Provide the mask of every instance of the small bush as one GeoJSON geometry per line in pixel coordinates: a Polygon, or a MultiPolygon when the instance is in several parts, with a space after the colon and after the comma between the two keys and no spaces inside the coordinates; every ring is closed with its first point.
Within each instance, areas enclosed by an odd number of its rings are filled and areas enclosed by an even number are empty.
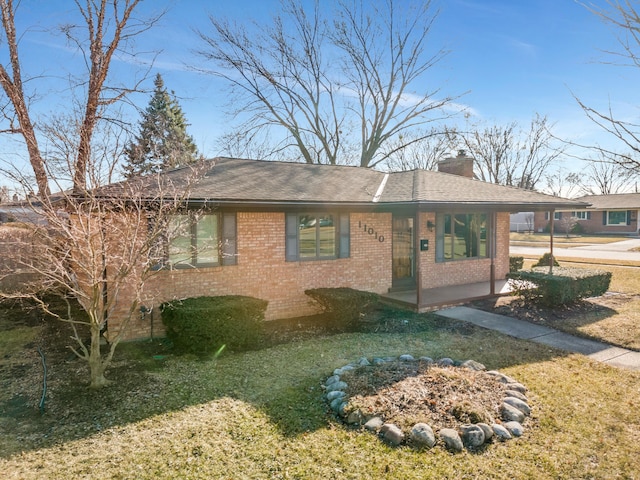
{"type": "Polygon", "coordinates": [[[315,289],[306,290],[305,294],[311,297],[321,305],[327,318],[327,324],[328,328],[334,331],[344,332],[355,330],[357,325],[362,317],[378,303],[379,297],[377,294],[368,292],[360,291],[349,288],[319,288],[315,289]]]}
{"type": "Polygon", "coordinates": [[[595,270],[568,268],[561,268],[555,269],[553,274],[549,276],[547,268],[538,267],[528,271],[521,271],[508,274],[508,278],[512,281],[514,293],[522,296],[525,300],[540,304],[547,307],[554,307],[572,303],[582,298],[593,297],[602,295],[608,290],[611,279],[611,272],[595,270]]]}
{"type": "Polygon", "coordinates": [[[520,256],[510,256],[509,259],[509,271],[511,272],[515,272],[522,269],[524,264],[524,257],[520,256]]]}
{"type": "MultiPolygon", "coordinates": [[[[549,268],[551,261],[551,254],[549,253],[545,253],[533,266],[532,264],[532,268],[545,266],[549,268]]],[[[553,266],[559,266],[559,264],[554,257],[553,262],[553,266]]]]}
{"type": "Polygon", "coordinates": [[[581,223],[577,222],[571,227],[570,234],[580,235],[584,234],[586,231],[584,227],[581,223]]]}
{"type": "Polygon", "coordinates": [[[207,354],[218,351],[222,347],[235,351],[247,350],[257,348],[263,341],[264,315],[268,302],[256,298],[241,296],[218,296],[216,297],[199,297],[163,303],[161,307],[162,320],[166,328],[167,337],[172,341],[177,352],[184,353],[207,354]]]}

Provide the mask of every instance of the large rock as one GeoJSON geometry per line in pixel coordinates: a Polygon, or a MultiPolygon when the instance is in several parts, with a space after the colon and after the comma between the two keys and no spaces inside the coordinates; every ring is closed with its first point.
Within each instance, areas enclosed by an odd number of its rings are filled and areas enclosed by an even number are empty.
{"type": "Polygon", "coordinates": [[[367,430],[376,432],[377,431],[381,428],[384,423],[383,419],[379,417],[373,417],[366,422],[364,426],[367,430]]]}
{"type": "Polygon", "coordinates": [[[426,447],[431,448],[435,445],[436,441],[435,435],[432,429],[428,424],[422,423],[416,423],[411,430],[410,438],[417,446],[422,447],[426,447]]]}
{"type": "Polygon", "coordinates": [[[512,382],[506,384],[506,389],[509,390],[514,390],[519,392],[523,394],[526,394],[527,389],[525,386],[518,382],[512,382]]]}
{"type": "Polygon", "coordinates": [[[517,383],[516,380],[511,377],[510,377],[505,374],[498,371],[492,370],[493,371],[488,371],[486,372],[487,374],[492,376],[498,380],[500,382],[506,384],[513,383],[517,383]]]}
{"type": "Polygon", "coordinates": [[[327,394],[333,391],[341,391],[346,390],[348,386],[345,382],[341,381],[336,381],[338,382],[334,382],[327,386],[327,394]]]}
{"type": "Polygon", "coordinates": [[[340,376],[338,375],[332,375],[326,380],[325,385],[327,387],[332,384],[336,383],[336,382],[340,381],[340,376]]]}
{"type": "Polygon", "coordinates": [[[380,434],[385,441],[392,445],[396,446],[401,444],[404,439],[404,434],[398,426],[394,424],[384,424],[380,429],[380,434]]]}
{"type": "Polygon", "coordinates": [[[486,369],[485,365],[482,364],[473,360],[466,360],[460,365],[462,368],[466,368],[475,371],[485,371],[486,369]]]}
{"type": "Polygon", "coordinates": [[[477,425],[474,424],[470,425],[467,424],[460,427],[461,433],[461,437],[464,445],[468,448],[476,448],[482,445],[485,441],[485,435],[483,429],[477,425]]]}
{"type": "Polygon", "coordinates": [[[334,400],[338,398],[343,398],[347,395],[344,391],[340,390],[335,390],[327,393],[326,398],[328,402],[332,402],[334,400]]]}
{"type": "Polygon", "coordinates": [[[485,437],[485,442],[489,441],[493,436],[494,432],[490,425],[489,425],[485,423],[477,423],[476,425],[482,429],[484,433],[485,437]]]}
{"type": "Polygon", "coordinates": [[[525,414],[525,416],[529,416],[531,414],[531,410],[528,404],[520,399],[515,397],[506,397],[503,401],[508,404],[516,408],[525,414]]]}
{"type": "Polygon", "coordinates": [[[513,421],[511,422],[506,422],[503,426],[508,430],[511,435],[515,437],[519,437],[523,435],[524,431],[524,429],[522,425],[518,422],[513,421]]]}
{"type": "Polygon", "coordinates": [[[525,402],[529,401],[528,400],[525,394],[519,391],[513,390],[506,390],[505,393],[506,396],[513,397],[517,398],[525,402]]]}
{"type": "Polygon", "coordinates": [[[525,418],[525,414],[517,408],[507,403],[503,402],[501,408],[502,420],[507,421],[516,421],[522,423],[525,418]]]}
{"type": "Polygon", "coordinates": [[[459,435],[457,431],[453,429],[446,428],[439,431],[439,436],[444,442],[447,449],[453,452],[461,452],[464,448],[462,440],[459,435]]]}
{"type": "Polygon", "coordinates": [[[492,424],[491,427],[494,433],[494,437],[501,441],[504,441],[512,439],[512,436],[510,432],[503,426],[498,424],[492,424]]]}

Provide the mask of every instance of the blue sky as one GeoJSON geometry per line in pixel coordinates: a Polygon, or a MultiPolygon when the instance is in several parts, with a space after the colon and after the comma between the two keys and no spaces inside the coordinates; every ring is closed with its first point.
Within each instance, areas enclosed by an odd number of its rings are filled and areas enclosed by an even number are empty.
{"type": "MultiPolygon", "coordinates": [[[[616,148],[585,116],[573,97],[572,92],[589,105],[602,109],[610,105],[622,117],[632,119],[638,116],[637,107],[640,103],[637,70],[602,64],[613,59],[602,50],[618,50],[617,33],[577,1],[569,0],[435,0],[442,11],[433,28],[431,40],[434,49],[443,48],[450,50],[449,55],[428,73],[429,80],[447,95],[458,95],[468,92],[457,100],[473,113],[469,120],[503,124],[516,120],[526,125],[536,112],[547,116],[556,124],[555,133],[562,138],[588,144],[599,143],[616,148]]],[[[189,130],[202,153],[208,156],[217,155],[215,140],[233,120],[224,113],[225,91],[221,80],[194,72],[186,66],[203,63],[193,52],[200,44],[193,29],[208,30],[208,14],[244,23],[253,18],[265,19],[279,10],[279,0],[257,0],[215,1],[183,0],[167,1],[155,0],[144,4],[144,12],[155,12],[166,7],[168,12],[159,25],[135,41],[141,51],[158,51],[154,67],[145,85],[152,90],[155,72],[161,73],[167,87],[175,92],[191,125],[189,130]]],[[[65,75],[79,70],[78,57],[73,55],[60,35],[54,35],[48,29],[73,19],[76,11],[72,1],[24,0],[18,13],[19,28],[29,27],[30,31],[23,37],[20,47],[25,63],[24,74],[43,75],[37,82],[40,99],[36,105],[39,112],[47,113],[68,107],[65,75]]],[[[113,76],[127,80],[141,73],[139,68],[126,61],[113,64],[113,76]]],[[[17,152],[17,145],[2,138],[2,151],[17,152]]],[[[143,109],[148,102],[149,95],[138,95],[132,99],[143,109]]],[[[152,59],[151,52],[140,56],[141,61],[152,59]]],[[[605,5],[605,0],[596,0],[595,5],[605,5]]],[[[6,55],[4,48],[0,46],[3,62],[6,55]]],[[[568,164],[569,168],[578,169],[578,164],[568,164]]]]}

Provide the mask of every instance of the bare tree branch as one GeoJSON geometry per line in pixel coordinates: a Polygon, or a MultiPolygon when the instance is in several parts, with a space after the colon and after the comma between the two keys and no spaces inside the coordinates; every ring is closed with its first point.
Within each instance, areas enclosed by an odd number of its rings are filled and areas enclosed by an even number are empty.
{"type": "Polygon", "coordinates": [[[437,13],[433,14],[430,3],[395,4],[393,0],[378,0],[365,3],[359,0],[338,2],[331,20],[324,20],[317,1],[306,11],[298,0],[283,0],[283,14],[275,17],[270,25],[254,23],[251,30],[211,16],[212,33],[198,32],[204,46],[198,53],[218,66],[217,75],[225,79],[230,87],[235,114],[248,117],[240,128],[245,132],[280,131],[275,149],[294,148],[306,163],[355,163],[365,167],[375,166],[386,159],[387,152],[380,147],[393,138],[397,141],[403,133],[435,120],[433,113],[444,117],[443,109],[453,98],[440,96],[439,87],[418,93],[411,90],[446,53],[443,49],[427,55],[428,34],[437,13]]]}

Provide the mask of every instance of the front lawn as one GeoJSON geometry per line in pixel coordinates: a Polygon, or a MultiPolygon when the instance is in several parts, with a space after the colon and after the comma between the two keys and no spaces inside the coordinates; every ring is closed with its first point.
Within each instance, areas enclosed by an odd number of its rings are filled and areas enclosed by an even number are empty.
{"type": "MultiPolygon", "coordinates": [[[[640,469],[640,458],[637,454],[637,432],[640,427],[640,373],[621,370],[542,346],[439,317],[395,312],[391,324],[402,318],[406,333],[353,333],[304,337],[257,351],[224,355],[216,360],[172,356],[165,348],[154,358],[162,344],[127,344],[120,352],[120,359],[108,376],[117,382],[105,391],[90,391],[78,383],[78,372],[85,367],[65,355],[50,354],[50,390],[44,417],[34,408],[40,395],[41,369],[30,346],[12,358],[21,365],[19,378],[6,369],[0,370],[0,470],[5,478],[227,478],[276,479],[293,478],[414,479],[473,478],[518,479],[633,478],[640,469]],[[481,452],[452,454],[440,447],[421,452],[408,447],[391,448],[366,431],[348,428],[330,414],[323,402],[320,385],[334,369],[364,356],[398,355],[403,353],[476,360],[518,379],[529,387],[533,407],[532,424],[521,439],[491,445],[481,452]],[[19,397],[27,400],[22,408],[10,408],[19,397]]],[[[379,319],[381,326],[390,324],[383,318],[379,319]]]]}

